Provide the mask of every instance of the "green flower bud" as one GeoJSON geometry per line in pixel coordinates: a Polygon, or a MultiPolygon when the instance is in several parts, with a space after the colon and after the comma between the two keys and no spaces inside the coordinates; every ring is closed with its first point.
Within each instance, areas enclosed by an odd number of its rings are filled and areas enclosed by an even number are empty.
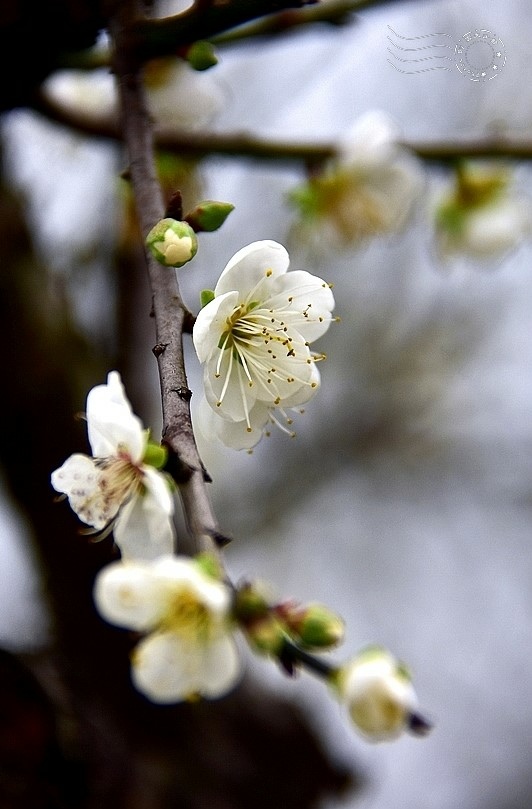
{"type": "Polygon", "coordinates": [[[197,232],[211,232],[220,228],[230,213],[234,210],[234,206],[230,203],[211,200],[206,200],[201,202],[186,216],[186,220],[193,228],[197,232]]]}
{"type": "Polygon", "coordinates": [[[166,463],[168,455],[167,449],[163,446],[155,443],[149,442],[146,447],[143,459],[143,463],[154,467],[157,469],[162,469],[166,463]]]}
{"type": "Polygon", "coordinates": [[[237,620],[245,626],[250,623],[268,616],[270,612],[270,607],[267,597],[256,584],[246,583],[238,588],[235,598],[234,613],[237,620]]]}
{"type": "Polygon", "coordinates": [[[218,59],[212,44],[204,40],[198,40],[190,46],[186,55],[186,59],[193,69],[200,71],[206,70],[218,64],[218,59]]]}
{"type": "Polygon", "coordinates": [[[285,615],[286,624],[296,640],[300,645],[309,649],[326,649],[336,646],[343,640],[344,632],[344,622],[340,617],[323,605],[319,604],[311,604],[295,609],[292,614],[285,615]]]}
{"type": "Polygon", "coordinates": [[[251,623],[245,628],[245,633],[249,643],[254,649],[263,654],[277,657],[280,653],[286,638],[286,634],[283,627],[271,613],[262,618],[251,623]]]}
{"type": "Polygon", "coordinates": [[[162,264],[169,267],[181,267],[193,258],[196,254],[198,247],[197,237],[193,229],[188,222],[166,218],[159,221],[152,229],[146,237],[146,243],[154,257],[162,264]]]}

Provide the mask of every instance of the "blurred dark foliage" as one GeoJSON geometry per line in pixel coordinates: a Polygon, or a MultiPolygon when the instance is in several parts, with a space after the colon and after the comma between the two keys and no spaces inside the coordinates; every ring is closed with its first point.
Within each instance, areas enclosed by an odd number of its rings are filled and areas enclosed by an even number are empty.
{"type": "Polygon", "coordinates": [[[98,0],[13,0],[3,0],[0,4],[0,111],[30,105],[38,86],[51,71],[61,64],[64,52],[88,48],[93,45],[99,32],[105,25],[104,3],[98,0]]]}

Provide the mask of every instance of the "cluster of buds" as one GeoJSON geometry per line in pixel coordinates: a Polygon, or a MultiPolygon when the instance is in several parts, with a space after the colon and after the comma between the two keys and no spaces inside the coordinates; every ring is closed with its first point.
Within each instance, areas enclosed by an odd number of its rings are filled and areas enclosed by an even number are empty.
{"type": "Polygon", "coordinates": [[[234,608],[235,618],[243,630],[250,645],[257,651],[283,660],[283,651],[287,642],[294,643],[306,650],[327,650],[337,646],[343,640],[344,630],[344,621],[325,606],[320,604],[301,605],[292,600],[272,603],[264,587],[256,583],[246,583],[237,588],[234,608]]]}
{"type": "Polygon", "coordinates": [[[220,228],[229,214],[234,208],[233,204],[211,200],[200,202],[182,221],[169,216],[158,221],[149,232],[146,238],[146,244],[153,256],[164,266],[178,268],[192,260],[198,251],[198,241],[196,233],[202,231],[211,232],[220,228]]]}
{"type": "Polygon", "coordinates": [[[234,617],[254,650],[275,658],[290,676],[301,668],[306,668],[326,681],[341,703],[345,705],[356,728],[369,741],[376,742],[397,739],[404,731],[420,736],[429,732],[431,725],[418,710],[418,702],[409,671],[386,650],[380,647],[369,647],[340,667],[324,660],[321,654],[335,648],[343,641],[344,621],[325,605],[314,603],[303,605],[292,600],[272,602],[263,585],[247,582],[236,589],[233,609],[234,617]]]}

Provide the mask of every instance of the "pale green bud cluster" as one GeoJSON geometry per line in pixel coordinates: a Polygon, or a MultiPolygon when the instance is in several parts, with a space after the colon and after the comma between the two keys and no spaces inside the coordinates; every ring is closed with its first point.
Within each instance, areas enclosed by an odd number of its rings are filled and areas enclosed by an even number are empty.
{"type": "Polygon", "coordinates": [[[308,650],[326,650],[335,646],[343,639],[344,623],[342,619],[322,604],[301,605],[292,601],[288,601],[272,604],[267,594],[260,585],[248,583],[238,589],[235,601],[235,615],[251,645],[262,653],[277,656],[281,654],[286,641],[297,644],[300,648],[308,650]]]}
{"type": "Polygon", "coordinates": [[[155,258],[163,265],[169,267],[181,267],[192,259],[197,254],[198,243],[196,234],[188,222],[180,221],[170,218],[161,219],[151,230],[146,237],[146,244],[155,258]]]}

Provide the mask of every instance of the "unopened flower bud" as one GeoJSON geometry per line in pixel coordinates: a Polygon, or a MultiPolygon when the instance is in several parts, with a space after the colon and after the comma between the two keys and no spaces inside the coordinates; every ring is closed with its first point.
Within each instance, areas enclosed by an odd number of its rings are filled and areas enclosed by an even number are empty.
{"type": "Polygon", "coordinates": [[[352,720],[359,730],[368,740],[375,742],[396,739],[406,730],[421,735],[427,732],[431,726],[417,713],[417,698],[407,670],[385,649],[374,647],[362,652],[343,667],[336,671],[333,682],[342,700],[346,705],[352,720]]]}
{"type": "Polygon", "coordinates": [[[283,614],[287,627],[298,644],[309,649],[327,649],[335,646],[342,641],[344,634],[344,623],[342,619],[324,605],[315,603],[303,606],[288,607],[283,610],[283,614]]]}
{"type": "Polygon", "coordinates": [[[198,71],[206,70],[218,64],[218,59],[211,43],[204,40],[198,40],[191,45],[186,54],[186,59],[192,68],[198,71]]]}
{"type": "Polygon", "coordinates": [[[270,613],[264,617],[249,623],[245,628],[245,632],[247,639],[251,646],[261,653],[267,655],[277,657],[280,653],[286,638],[286,634],[283,625],[270,613]]]}
{"type": "Polygon", "coordinates": [[[195,256],[198,248],[197,236],[193,229],[188,222],[180,221],[170,218],[166,218],[159,221],[146,236],[146,243],[154,257],[162,264],[169,267],[181,267],[195,256]]]}
{"type": "Polygon", "coordinates": [[[238,588],[235,596],[234,609],[235,619],[244,626],[267,616],[270,611],[270,607],[267,595],[263,591],[263,589],[255,583],[246,582],[238,588]]]}
{"type": "Polygon", "coordinates": [[[197,232],[211,232],[220,228],[230,213],[234,210],[234,206],[230,203],[211,200],[201,201],[186,217],[186,220],[193,228],[197,232]]]}

